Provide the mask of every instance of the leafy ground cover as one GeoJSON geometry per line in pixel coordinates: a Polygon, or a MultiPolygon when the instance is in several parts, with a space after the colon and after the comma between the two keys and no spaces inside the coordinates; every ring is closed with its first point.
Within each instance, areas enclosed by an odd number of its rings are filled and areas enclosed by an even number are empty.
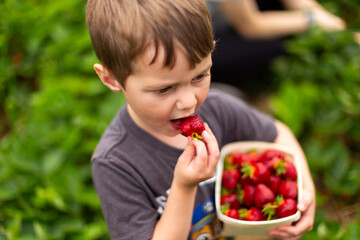
{"type": "Polygon", "coordinates": [[[288,55],[278,59],[274,62],[274,70],[279,86],[277,93],[272,97],[272,109],[275,116],[289,125],[300,141],[306,154],[317,188],[317,212],[314,230],[306,235],[303,239],[358,239],[360,232],[360,127],[360,46],[353,41],[353,35],[349,32],[325,33],[318,29],[314,29],[308,33],[288,42],[288,55]]]}
{"type": "MultiPolygon", "coordinates": [[[[91,66],[96,61],[86,29],[84,12],[86,1],[74,0],[53,1],[49,0],[4,0],[0,5],[0,213],[0,239],[18,240],[47,239],[109,239],[96,194],[91,181],[90,156],[102,132],[124,101],[121,95],[111,93],[98,80],[91,66]]],[[[360,140],[359,49],[348,33],[327,34],[316,29],[289,42],[288,55],[274,62],[277,90],[272,96],[271,107],[274,115],[288,124],[298,136],[304,146],[318,190],[316,223],[314,228],[303,239],[356,239],[360,234],[359,194],[360,178],[360,140]]],[[[351,28],[360,28],[356,18],[360,9],[357,0],[338,1],[334,0],[322,0],[325,6],[341,16],[346,16],[351,28]]]]}

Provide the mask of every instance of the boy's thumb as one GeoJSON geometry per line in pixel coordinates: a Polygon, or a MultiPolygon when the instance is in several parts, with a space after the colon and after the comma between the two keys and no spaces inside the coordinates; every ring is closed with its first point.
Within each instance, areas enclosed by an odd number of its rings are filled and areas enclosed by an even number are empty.
{"type": "Polygon", "coordinates": [[[304,189],[302,198],[299,204],[298,205],[298,209],[303,212],[307,210],[311,204],[312,202],[311,194],[306,190],[305,191],[304,189]]]}

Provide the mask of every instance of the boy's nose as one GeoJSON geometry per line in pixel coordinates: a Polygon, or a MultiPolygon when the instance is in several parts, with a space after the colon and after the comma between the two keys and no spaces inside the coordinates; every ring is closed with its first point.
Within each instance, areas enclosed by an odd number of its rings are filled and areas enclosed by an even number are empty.
{"type": "Polygon", "coordinates": [[[187,89],[183,89],[183,90],[179,96],[176,104],[177,108],[181,110],[186,110],[191,109],[196,107],[197,101],[196,96],[194,90],[190,87],[185,88],[187,89]]]}

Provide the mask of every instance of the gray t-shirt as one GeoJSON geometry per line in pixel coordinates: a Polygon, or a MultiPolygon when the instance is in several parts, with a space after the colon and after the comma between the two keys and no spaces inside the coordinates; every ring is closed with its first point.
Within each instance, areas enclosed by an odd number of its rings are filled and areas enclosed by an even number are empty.
{"type": "MultiPolygon", "coordinates": [[[[129,240],[134,239],[138,240],[151,238],[156,223],[160,217],[166,203],[172,181],[174,168],[183,150],[172,147],[158,140],[148,133],[139,128],[131,119],[124,104],[104,133],[92,157],[93,181],[100,200],[101,205],[111,239],[116,240],[124,239],[129,240]]],[[[275,126],[272,118],[252,108],[239,99],[211,90],[206,100],[197,113],[203,121],[208,123],[217,139],[220,148],[229,142],[247,140],[273,141],[277,134],[275,126]]],[[[207,239],[200,237],[216,235],[219,230],[215,213],[214,196],[214,178],[199,184],[193,217],[192,227],[189,231],[189,239],[207,239]]]]}

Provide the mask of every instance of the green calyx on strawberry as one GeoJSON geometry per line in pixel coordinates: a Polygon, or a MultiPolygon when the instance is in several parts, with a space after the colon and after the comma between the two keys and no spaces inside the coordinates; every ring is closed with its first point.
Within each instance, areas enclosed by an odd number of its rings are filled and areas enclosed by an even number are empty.
{"type": "Polygon", "coordinates": [[[221,205],[220,210],[223,214],[231,218],[235,219],[239,219],[239,214],[238,209],[232,208],[231,208],[229,203],[225,203],[227,204],[221,205]]]}
{"type": "Polygon", "coordinates": [[[266,216],[267,220],[269,220],[274,219],[272,218],[276,216],[276,209],[278,208],[278,204],[276,203],[267,203],[267,205],[266,203],[262,209],[262,213],[266,216]]]}
{"type": "Polygon", "coordinates": [[[198,115],[196,115],[181,120],[180,125],[180,131],[182,135],[187,137],[191,135],[192,139],[197,138],[201,140],[202,139],[201,134],[205,129],[203,122],[201,120],[198,115]]]}
{"type": "Polygon", "coordinates": [[[297,172],[295,167],[293,163],[279,158],[275,158],[271,161],[271,165],[270,167],[274,170],[277,175],[282,177],[283,178],[288,178],[294,180],[298,179],[297,178],[297,172]]]}
{"type": "Polygon", "coordinates": [[[262,182],[267,182],[270,176],[270,172],[266,165],[260,162],[257,162],[253,164],[249,163],[243,163],[241,167],[242,177],[242,178],[246,179],[246,178],[250,181],[255,184],[262,182]]]}
{"type": "Polygon", "coordinates": [[[260,209],[256,207],[250,207],[249,209],[243,208],[242,208],[238,211],[239,213],[239,219],[243,220],[252,221],[261,221],[266,219],[264,215],[260,209]]]}
{"type": "Polygon", "coordinates": [[[267,150],[263,152],[259,158],[259,161],[262,162],[268,166],[274,158],[283,159],[285,159],[285,154],[282,152],[278,150],[274,149],[267,149],[267,150]]]}

